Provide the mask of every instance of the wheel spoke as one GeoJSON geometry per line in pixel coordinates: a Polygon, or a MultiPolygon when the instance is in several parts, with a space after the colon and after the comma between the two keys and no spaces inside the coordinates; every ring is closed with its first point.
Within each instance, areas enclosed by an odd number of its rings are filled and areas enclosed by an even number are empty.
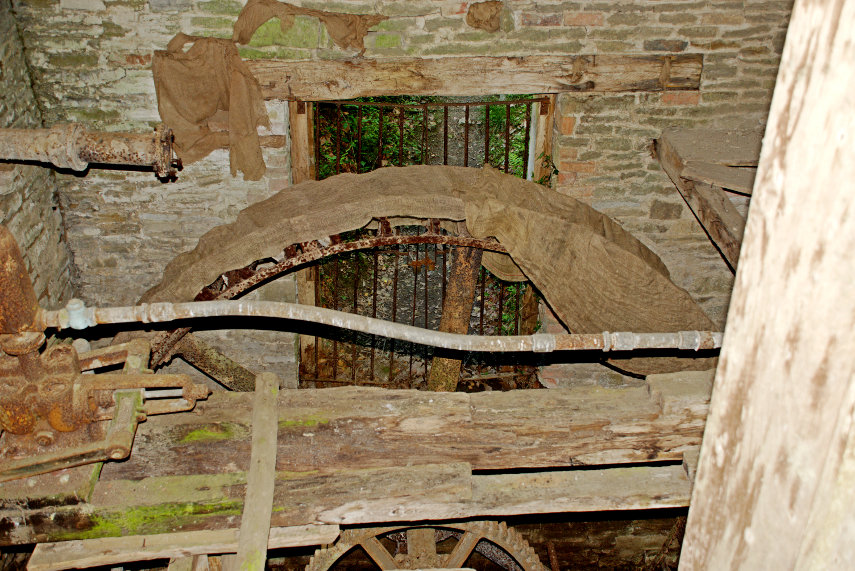
{"type": "Polygon", "coordinates": [[[448,568],[460,568],[469,556],[481,538],[480,534],[475,533],[470,531],[466,531],[456,545],[445,561],[444,566],[448,568]]]}
{"type": "Polygon", "coordinates": [[[360,545],[374,562],[383,570],[392,569],[399,569],[394,559],[382,544],[376,537],[370,537],[360,542],[360,545]]]}
{"type": "Polygon", "coordinates": [[[411,528],[406,531],[408,556],[421,560],[425,560],[436,555],[436,540],[435,542],[436,533],[434,528],[411,528]]]}

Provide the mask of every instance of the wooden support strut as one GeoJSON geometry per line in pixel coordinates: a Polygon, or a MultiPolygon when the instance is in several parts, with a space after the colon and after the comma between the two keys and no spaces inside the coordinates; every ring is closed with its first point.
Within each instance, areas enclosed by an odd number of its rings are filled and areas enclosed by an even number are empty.
{"type": "Polygon", "coordinates": [[[742,193],[750,193],[750,186],[753,182],[753,172],[735,167],[749,167],[756,164],[760,141],[759,133],[751,131],[687,131],[667,130],[655,141],[657,156],[662,166],[689,207],[731,268],[736,268],[746,220],[735,208],[723,189],[733,187],[742,193]]]}
{"type": "Polygon", "coordinates": [[[277,448],[278,413],[277,402],[279,382],[277,376],[271,373],[263,373],[257,376],[253,402],[252,425],[252,442],[249,474],[247,478],[246,495],[241,523],[237,554],[233,561],[236,565],[227,565],[225,571],[263,571],[265,567],[268,539],[273,503],[277,448]]]}

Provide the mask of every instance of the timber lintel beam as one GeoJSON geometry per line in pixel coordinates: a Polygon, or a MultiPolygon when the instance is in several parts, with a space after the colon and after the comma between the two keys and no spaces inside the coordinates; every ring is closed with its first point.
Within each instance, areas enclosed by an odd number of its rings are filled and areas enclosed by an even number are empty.
{"type": "Polygon", "coordinates": [[[616,55],[610,55],[412,58],[311,61],[256,60],[246,62],[260,83],[265,99],[311,100],[342,99],[387,95],[456,95],[521,94],[572,92],[625,92],[699,89],[703,60],[703,54],[658,55],[616,55]]]}

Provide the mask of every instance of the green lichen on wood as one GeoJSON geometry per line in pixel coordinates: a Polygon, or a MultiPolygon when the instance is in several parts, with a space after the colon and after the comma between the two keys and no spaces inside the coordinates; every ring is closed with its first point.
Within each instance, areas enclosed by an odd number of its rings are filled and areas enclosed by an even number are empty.
{"type": "Polygon", "coordinates": [[[189,432],[180,439],[180,442],[186,444],[200,442],[206,442],[237,439],[243,438],[248,436],[249,432],[246,427],[229,422],[205,425],[189,432]]]}
{"type": "Polygon", "coordinates": [[[192,524],[197,524],[207,518],[238,515],[242,513],[243,503],[238,500],[225,500],[218,502],[204,504],[188,503],[174,503],[151,506],[138,506],[125,509],[92,515],[88,520],[92,525],[87,529],[64,532],[51,540],[89,539],[131,535],[145,535],[171,532],[192,524]]]}
{"type": "Polygon", "coordinates": [[[294,427],[310,427],[320,425],[324,425],[329,423],[329,419],[316,415],[309,415],[304,418],[289,420],[279,420],[278,425],[279,429],[294,427]]]}

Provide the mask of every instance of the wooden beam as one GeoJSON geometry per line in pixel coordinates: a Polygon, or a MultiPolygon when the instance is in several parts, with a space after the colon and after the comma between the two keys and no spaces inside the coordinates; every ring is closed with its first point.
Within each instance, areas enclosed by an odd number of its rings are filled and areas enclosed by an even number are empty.
{"type": "Polygon", "coordinates": [[[851,191],[855,173],[855,26],[855,2],[843,0],[795,2],[773,98],[716,380],[680,562],[680,569],[851,569],[855,567],[855,362],[855,263],[855,194],[851,191]]]}
{"type": "Polygon", "coordinates": [[[681,174],[682,178],[705,183],[725,189],[749,195],[752,193],[753,186],[756,175],[756,167],[735,167],[698,161],[688,161],[681,174]]]}
{"type": "Polygon", "coordinates": [[[350,525],[389,521],[440,520],[474,517],[506,517],[515,515],[687,507],[691,492],[691,484],[682,465],[642,466],[593,470],[548,471],[517,474],[476,475],[471,477],[472,498],[459,502],[434,503],[413,498],[402,500],[394,498],[380,498],[354,501],[319,514],[319,521],[350,525]]]}
{"type": "MultiPolygon", "coordinates": [[[[683,449],[700,444],[711,383],[711,372],[651,375],[647,386],[622,388],[580,387],[558,391],[520,391],[472,393],[436,393],[357,387],[287,391],[279,394],[278,470],[294,472],[350,470],[465,461],[475,469],[510,469],[623,463],[656,460],[681,460],[683,449]]],[[[196,414],[153,417],[139,427],[137,443],[128,462],[106,464],[101,474],[101,481],[193,474],[221,475],[230,471],[247,471],[250,445],[251,394],[222,392],[197,405],[196,414]]]]}
{"type": "Polygon", "coordinates": [[[706,163],[736,167],[757,167],[763,135],[762,131],[754,129],[738,129],[724,130],[701,128],[696,129],[666,129],[662,134],[662,139],[666,139],[670,145],[681,158],[684,163],[697,161],[706,163]]]}
{"type": "MultiPolygon", "coordinates": [[[[510,474],[473,475],[467,463],[441,465],[423,465],[390,469],[351,470],[329,475],[278,473],[272,520],[277,527],[287,523],[312,521],[331,524],[376,525],[383,523],[482,517],[508,517],[513,515],[687,507],[692,487],[681,464],[572,470],[549,470],[510,474]]],[[[145,531],[162,531],[175,528],[213,530],[228,526],[236,508],[230,503],[233,498],[239,504],[244,486],[237,483],[187,477],[112,482],[102,487],[91,504],[2,513],[4,523],[19,522],[17,532],[22,541],[66,539],[97,534],[118,535],[129,525],[145,531]],[[182,490],[180,503],[166,501],[162,491],[169,488],[182,490]]],[[[148,559],[199,553],[230,553],[236,549],[236,535],[228,536],[229,545],[189,536],[200,545],[190,548],[184,538],[177,547],[171,538],[173,534],[148,535],[143,544],[133,537],[111,538],[102,543],[85,543],[94,547],[82,552],[72,547],[70,557],[84,557],[99,561],[108,556],[114,562],[148,559]],[[155,540],[168,545],[159,550],[149,543],[155,540]]],[[[327,543],[326,537],[317,537],[316,544],[327,543]]],[[[40,570],[64,568],[44,566],[40,570]]]]}
{"type": "Polygon", "coordinates": [[[595,55],[561,56],[408,58],[304,61],[254,60],[246,62],[261,85],[266,99],[317,100],[396,95],[467,95],[524,94],[570,92],[625,92],[699,89],[703,58],[701,54],[676,55],[595,55]]]}
{"type": "Polygon", "coordinates": [[[267,557],[267,546],[270,527],[276,470],[278,416],[276,398],[278,394],[279,381],[276,375],[271,373],[262,373],[256,377],[256,384],[252,404],[252,441],[249,473],[247,478],[246,495],[242,514],[237,555],[232,565],[227,566],[226,571],[263,571],[267,557]]]}
{"type": "MultiPolygon", "coordinates": [[[[613,389],[586,387],[556,391],[519,391],[468,394],[386,390],[355,387],[280,392],[278,454],[272,525],[279,527],[338,521],[377,523],[420,517],[469,517],[562,511],[684,506],[688,498],[688,479],[681,464],[683,452],[699,445],[711,386],[711,372],[649,376],[647,386],[613,389]],[[675,464],[630,472],[583,470],[555,470],[583,465],[658,462],[671,460],[675,464]],[[516,472],[472,475],[473,468],[516,472]],[[573,493],[569,484],[583,481],[591,483],[573,493]]],[[[230,528],[243,508],[250,443],[250,393],[216,393],[192,414],[154,416],[141,425],[130,460],[106,465],[88,503],[60,506],[33,501],[32,509],[23,509],[12,499],[0,513],[0,544],[115,535],[150,535],[180,528],[185,530],[230,528]]]]}
{"type": "MultiPolygon", "coordinates": [[[[735,269],[738,261],[745,221],[744,217],[739,213],[721,188],[706,183],[688,179],[684,175],[687,163],[686,155],[693,156],[695,152],[687,152],[677,141],[686,140],[681,133],[676,137],[673,131],[666,131],[656,142],[657,155],[662,166],[691,210],[730,266],[735,269]]],[[[728,155],[728,160],[736,160],[737,154],[728,155]]]]}
{"type": "MultiPolygon", "coordinates": [[[[53,543],[40,543],[36,545],[27,567],[31,571],[54,571],[66,569],[113,565],[129,562],[171,558],[190,558],[197,555],[208,554],[233,553],[237,550],[239,534],[238,529],[221,529],[217,530],[195,531],[143,536],[109,537],[89,540],[76,540],[53,543]]],[[[306,546],[333,543],[340,533],[337,525],[305,525],[291,528],[271,528],[268,543],[268,549],[306,546]]]]}

